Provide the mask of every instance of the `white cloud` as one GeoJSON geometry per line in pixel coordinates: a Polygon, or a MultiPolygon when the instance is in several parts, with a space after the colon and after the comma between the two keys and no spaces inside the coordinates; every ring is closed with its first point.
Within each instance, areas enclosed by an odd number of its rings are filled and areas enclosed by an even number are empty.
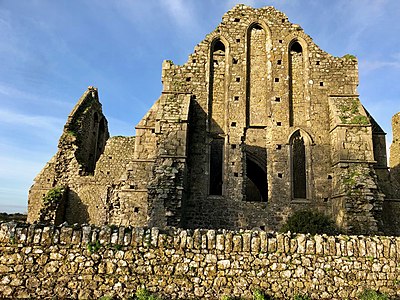
{"type": "Polygon", "coordinates": [[[46,129],[46,131],[56,132],[59,133],[59,128],[63,125],[64,121],[58,118],[40,115],[29,115],[0,108],[0,123],[17,124],[20,126],[27,126],[42,129],[46,129]]]}

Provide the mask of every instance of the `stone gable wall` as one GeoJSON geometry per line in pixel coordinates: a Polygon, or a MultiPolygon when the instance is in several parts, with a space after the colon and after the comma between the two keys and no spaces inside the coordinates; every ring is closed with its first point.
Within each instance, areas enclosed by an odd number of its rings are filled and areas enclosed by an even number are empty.
{"type": "Polygon", "coordinates": [[[40,298],[97,299],[101,296],[112,295],[125,299],[134,294],[138,287],[146,287],[149,291],[174,299],[220,299],[223,295],[240,296],[251,300],[251,290],[261,289],[278,299],[289,298],[298,293],[306,293],[314,299],[353,299],[366,288],[400,296],[399,282],[400,238],[381,236],[340,236],[279,234],[260,231],[171,230],[167,233],[155,228],[109,227],[62,227],[31,225],[3,222],[0,226],[0,298],[40,298]]]}

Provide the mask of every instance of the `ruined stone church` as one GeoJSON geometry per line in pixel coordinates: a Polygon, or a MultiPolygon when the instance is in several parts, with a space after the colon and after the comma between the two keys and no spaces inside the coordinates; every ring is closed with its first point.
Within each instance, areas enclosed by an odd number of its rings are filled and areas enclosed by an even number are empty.
{"type": "Polygon", "coordinates": [[[69,116],[58,145],[58,151],[37,176],[29,192],[28,222],[40,221],[79,223],[192,228],[258,228],[277,231],[291,213],[298,210],[314,210],[327,214],[347,233],[380,233],[399,234],[400,190],[400,113],[393,118],[393,142],[389,169],[387,165],[385,133],[361,103],[357,94],[358,78],[358,63],[354,56],[335,57],[321,50],[299,25],[290,23],[285,14],[271,7],[256,9],[243,5],[237,5],[223,16],[220,24],[198,44],[183,66],[174,65],[172,61],[164,61],[162,67],[163,90],[160,97],[137,125],[135,137],[110,137],[96,88],[89,86],[69,116]],[[53,201],[45,196],[58,188],[61,196],[53,201]]]}

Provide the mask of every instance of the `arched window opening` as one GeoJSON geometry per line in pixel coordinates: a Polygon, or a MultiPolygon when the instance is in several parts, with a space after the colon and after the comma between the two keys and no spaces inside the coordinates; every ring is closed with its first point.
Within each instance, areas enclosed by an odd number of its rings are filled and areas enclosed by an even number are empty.
{"type": "Polygon", "coordinates": [[[304,138],[301,136],[300,131],[296,131],[292,136],[290,144],[291,148],[291,160],[292,182],[292,193],[294,199],[307,199],[307,191],[306,187],[307,183],[306,164],[306,153],[305,149],[304,138]]]}
{"type": "Polygon", "coordinates": [[[305,124],[307,120],[306,116],[303,112],[306,110],[304,98],[305,71],[304,66],[303,49],[300,43],[296,39],[289,44],[289,126],[293,126],[305,124]]]}
{"type": "Polygon", "coordinates": [[[214,53],[218,52],[219,53],[225,52],[225,46],[221,40],[218,40],[214,42],[212,52],[214,53]]]}
{"type": "Polygon", "coordinates": [[[266,121],[268,118],[268,103],[267,99],[268,91],[267,85],[269,84],[268,75],[269,77],[268,60],[268,47],[269,33],[259,24],[255,23],[248,28],[247,35],[247,46],[246,85],[246,127],[266,126],[266,121]]]}
{"type": "Polygon", "coordinates": [[[223,153],[224,139],[214,139],[210,145],[210,156],[209,179],[209,195],[222,195],[223,177],[223,153]]]}
{"type": "Polygon", "coordinates": [[[302,53],[303,50],[302,47],[298,41],[297,41],[293,43],[292,44],[290,48],[290,52],[302,53]]]}
{"type": "Polygon", "coordinates": [[[225,125],[225,117],[226,77],[225,75],[226,71],[226,66],[225,45],[220,39],[216,39],[211,45],[211,53],[210,74],[209,105],[209,124],[210,132],[217,135],[223,134],[225,125]]]}
{"type": "Polygon", "coordinates": [[[267,202],[268,198],[268,190],[267,175],[265,169],[261,167],[255,162],[251,158],[247,157],[246,160],[246,201],[259,202],[267,202]]]}
{"type": "Polygon", "coordinates": [[[254,24],[252,27],[252,31],[253,29],[256,30],[263,30],[263,29],[260,24],[254,24]]]}

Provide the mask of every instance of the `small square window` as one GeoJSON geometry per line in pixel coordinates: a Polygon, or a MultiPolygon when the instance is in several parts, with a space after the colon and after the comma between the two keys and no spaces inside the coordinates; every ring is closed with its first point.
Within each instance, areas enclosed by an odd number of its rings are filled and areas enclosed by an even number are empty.
{"type": "Polygon", "coordinates": [[[280,102],[281,100],[281,98],[280,97],[276,97],[275,100],[275,102],[280,102]]]}
{"type": "Polygon", "coordinates": [[[282,149],[282,145],[278,144],[277,143],[276,148],[277,150],[281,150],[282,149]]]}
{"type": "Polygon", "coordinates": [[[279,82],[279,78],[275,78],[274,80],[275,82],[279,82]]]}
{"type": "Polygon", "coordinates": [[[239,101],[239,96],[234,96],[234,100],[237,101],[239,101]]]}
{"type": "Polygon", "coordinates": [[[236,127],[236,122],[232,122],[231,125],[232,127],[236,127]]]}
{"type": "Polygon", "coordinates": [[[282,61],[280,60],[278,60],[277,63],[277,65],[281,65],[282,61]]]}
{"type": "Polygon", "coordinates": [[[283,40],[279,40],[279,43],[283,43],[283,40]]]}
{"type": "Polygon", "coordinates": [[[236,172],[234,172],[234,177],[238,177],[240,175],[236,172]]]}
{"type": "Polygon", "coordinates": [[[192,81],[191,80],[191,77],[187,77],[186,80],[188,82],[192,81]]]}
{"type": "Polygon", "coordinates": [[[278,173],[278,177],[281,178],[283,178],[283,174],[282,173],[278,173]]]}
{"type": "Polygon", "coordinates": [[[236,42],[239,43],[240,41],[240,39],[236,39],[236,42]]]}
{"type": "Polygon", "coordinates": [[[324,82],[320,82],[320,85],[321,87],[324,86],[324,82]]]}
{"type": "Polygon", "coordinates": [[[235,18],[234,21],[235,22],[240,22],[240,19],[239,18],[235,18]]]}
{"type": "Polygon", "coordinates": [[[277,124],[276,122],[277,126],[281,126],[282,125],[281,122],[277,122],[277,124]]]}
{"type": "Polygon", "coordinates": [[[316,65],[320,65],[320,61],[316,61],[316,65]]]}
{"type": "Polygon", "coordinates": [[[197,62],[195,58],[194,60],[193,58],[192,63],[196,63],[197,62]]]}
{"type": "Polygon", "coordinates": [[[233,64],[237,64],[238,63],[238,59],[233,58],[232,61],[233,64]]]}
{"type": "Polygon", "coordinates": [[[235,81],[236,79],[236,82],[240,82],[240,77],[236,77],[235,81]]]}
{"type": "Polygon", "coordinates": [[[134,210],[135,213],[138,213],[139,212],[139,208],[137,207],[135,207],[134,210]]]}
{"type": "Polygon", "coordinates": [[[236,149],[236,144],[232,144],[231,147],[232,149],[236,149]]]}

